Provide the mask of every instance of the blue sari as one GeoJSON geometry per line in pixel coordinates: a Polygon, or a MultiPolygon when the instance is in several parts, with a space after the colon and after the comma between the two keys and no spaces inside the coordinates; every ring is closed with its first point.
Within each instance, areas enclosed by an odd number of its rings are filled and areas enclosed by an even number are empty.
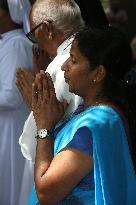
{"type": "MultiPolygon", "coordinates": [[[[94,170],[95,192],[92,191],[82,190],[77,187],[73,190],[71,195],[66,198],[63,202],[58,203],[58,205],[109,205],[136,205],[136,177],[133,165],[130,154],[125,127],[122,119],[118,113],[112,108],[108,106],[101,105],[99,106],[92,106],[87,109],[79,114],[73,115],[61,130],[57,133],[55,137],[54,148],[54,156],[64,148],[72,141],[73,137],[78,129],[82,127],[88,127],[92,133],[93,141],[93,148],[94,170]],[[71,196],[76,198],[71,200],[71,196]],[[77,199],[78,201],[75,203],[77,199]]],[[[28,205],[34,205],[38,204],[38,200],[36,196],[35,190],[33,188],[29,201],[28,205]]]]}

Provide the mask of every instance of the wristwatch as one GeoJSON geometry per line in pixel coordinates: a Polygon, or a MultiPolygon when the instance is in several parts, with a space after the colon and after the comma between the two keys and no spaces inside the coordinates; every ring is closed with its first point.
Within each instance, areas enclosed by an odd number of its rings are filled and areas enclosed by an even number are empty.
{"type": "Polygon", "coordinates": [[[50,131],[46,129],[41,129],[37,131],[37,135],[36,138],[45,139],[43,138],[49,137],[53,137],[54,133],[54,131],[50,131]]]}

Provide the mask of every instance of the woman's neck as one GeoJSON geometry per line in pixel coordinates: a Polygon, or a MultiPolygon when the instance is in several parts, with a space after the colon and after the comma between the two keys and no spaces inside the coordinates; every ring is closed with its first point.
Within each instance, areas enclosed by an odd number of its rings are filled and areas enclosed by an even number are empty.
{"type": "Polygon", "coordinates": [[[84,96],[82,96],[84,103],[84,107],[85,109],[93,105],[103,103],[103,104],[107,102],[107,98],[101,95],[101,92],[100,85],[98,85],[90,89],[85,93],[84,92],[84,96]]]}
{"type": "Polygon", "coordinates": [[[124,110],[118,105],[119,104],[113,101],[111,101],[105,98],[98,98],[92,99],[91,97],[91,99],[84,101],[83,107],[84,105],[84,110],[91,106],[98,106],[102,105],[106,106],[111,107],[116,110],[123,115],[124,115],[124,110]]]}
{"type": "Polygon", "coordinates": [[[108,103],[106,99],[102,99],[101,97],[101,99],[99,98],[91,99],[93,98],[90,99],[86,101],[84,101],[84,109],[86,109],[91,106],[98,105],[102,104],[100,105],[104,104],[103,105],[109,104],[108,103]]]}

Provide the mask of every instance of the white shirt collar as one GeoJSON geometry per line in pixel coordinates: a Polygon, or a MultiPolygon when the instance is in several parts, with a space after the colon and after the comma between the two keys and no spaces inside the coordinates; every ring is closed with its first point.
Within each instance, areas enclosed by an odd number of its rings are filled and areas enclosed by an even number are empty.
{"type": "Polygon", "coordinates": [[[66,50],[66,53],[67,53],[66,49],[67,51],[67,48],[68,50],[70,45],[70,48],[73,40],[74,40],[74,36],[72,35],[67,39],[58,47],[57,51],[57,55],[61,55],[65,53],[66,50]]]}

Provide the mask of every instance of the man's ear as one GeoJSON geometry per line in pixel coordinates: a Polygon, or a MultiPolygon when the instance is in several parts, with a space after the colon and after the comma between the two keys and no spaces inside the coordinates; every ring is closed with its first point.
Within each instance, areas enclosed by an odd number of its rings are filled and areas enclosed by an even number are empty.
{"type": "Polygon", "coordinates": [[[46,35],[46,37],[47,35],[50,40],[52,40],[53,36],[53,27],[52,23],[48,21],[44,21],[43,26],[44,31],[45,29],[46,35]]]}

